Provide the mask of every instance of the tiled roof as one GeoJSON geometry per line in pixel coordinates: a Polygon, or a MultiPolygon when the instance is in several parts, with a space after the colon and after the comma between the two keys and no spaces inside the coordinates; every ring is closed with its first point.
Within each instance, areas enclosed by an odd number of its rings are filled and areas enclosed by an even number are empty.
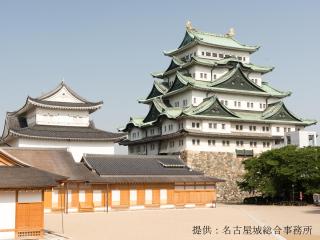
{"type": "Polygon", "coordinates": [[[145,182],[143,181],[152,182],[157,182],[155,181],[163,182],[194,181],[206,181],[217,182],[222,181],[219,179],[205,176],[200,172],[192,170],[184,164],[184,163],[178,156],[158,156],[136,155],[96,155],[88,154],[83,157],[83,163],[98,174],[105,179],[110,179],[114,178],[118,181],[128,179],[135,182],[145,182]]]}
{"type": "Polygon", "coordinates": [[[3,151],[18,159],[21,162],[33,167],[41,170],[48,171],[54,174],[58,174],[67,177],[71,181],[90,181],[98,179],[97,175],[91,172],[82,164],[75,162],[70,152],[65,149],[55,149],[33,148],[21,148],[7,147],[2,149],[3,151]]]}
{"type": "Polygon", "coordinates": [[[57,186],[59,181],[67,180],[66,178],[60,175],[55,174],[45,171],[30,167],[0,166],[0,189],[11,189],[18,188],[16,189],[48,188],[52,187],[57,186]]]}
{"type": "Polygon", "coordinates": [[[28,101],[29,100],[31,104],[50,107],[53,108],[55,107],[73,109],[71,108],[80,109],[95,109],[101,107],[101,106],[103,103],[103,101],[95,102],[85,102],[81,103],[67,102],[49,101],[42,100],[34,98],[28,97],[28,101]]]}
{"type": "Polygon", "coordinates": [[[218,35],[210,33],[200,31],[193,28],[191,29],[187,29],[185,36],[182,42],[178,48],[174,50],[166,51],[163,53],[166,55],[171,56],[179,52],[183,49],[186,49],[198,43],[200,44],[229,49],[240,50],[238,51],[254,52],[259,49],[259,46],[251,46],[239,43],[239,42],[232,37],[230,36],[222,35],[218,35]]]}
{"type": "MultiPolygon", "coordinates": [[[[24,137],[30,138],[53,139],[59,139],[82,140],[112,140],[116,141],[125,135],[122,133],[114,133],[101,130],[96,128],[91,124],[90,126],[86,127],[62,126],[43,125],[23,126],[22,127],[21,123],[14,117],[7,118],[9,129],[9,135],[19,136],[24,137]]],[[[8,136],[3,136],[4,139],[8,136]]]]}

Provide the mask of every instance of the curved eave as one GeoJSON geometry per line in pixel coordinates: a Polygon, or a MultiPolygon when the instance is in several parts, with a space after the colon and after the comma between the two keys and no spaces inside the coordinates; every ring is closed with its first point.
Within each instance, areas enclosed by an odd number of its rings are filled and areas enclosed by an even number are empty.
{"type": "Polygon", "coordinates": [[[233,50],[246,52],[253,53],[259,50],[260,46],[246,47],[241,48],[241,47],[224,46],[222,45],[208,43],[196,38],[195,40],[187,44],[180,48],[174,50],[164,51],[163,52],[165,56],[169,56],[171,57],[184,51],[198,44],[201,45],[206,46],[219,48],[224,49],[229,49],[233,50]]]}
{"type": "Polygon", "coordinates": [[[103,103],[103,102],[94,103],[97,105],[87,106],[64,106],[62,102],[62,105],[54,105],[42,103],[40,103],[29,98],[28,101],[31,104],[38,107],[53,109],[71,110],[89,110],[91,113],[102,107],[103,103]]]}
{"type": "MultiPolygon", "coordinates": [[[[167,93],[163,94],[163,98],[171,96],[185,91],[189,89],[205,90],[206,91],[216,93],[214,92],[227,93],[234,93],[247,96],[247,95],[254,96],[263,96],[268,97],[283,98],[288,96],[292,93],[285,93],[282,95],[276,95],[264,92],[257,92],[251,91],[239,90],[223,88],[208,87],[193,85],[195,84],[188,83],[185,87],[172,91],[169,90],[167,93]]],[[[153,100],[151,98],[149,102],[149,100],[146,100],[142,103],[148,103],[153,100]]]]}
{"type": "Polygon", "coordinates": [[[15,131],[11,129],[10,131],[9,129],[9,135],[11,136],[15,136],[25,138],[35,139],[46,140],[58,140],[77,141],[110,141],[114,142],[117,141],[123,137],[124,136],[119,137],[109,138],[72,138],[54,137],[44,136],[40,136],[25,134],[20,133],[15,131]]]}
{"type": "Polygon", "coordinates": [[[262,119],[244,119],[240,117],[240,118],[212,116],[213,117],[208,116],[198,115],[184,115],[180,117],[183,118],[191,118],[195,119],[197,118],[201,119],[216,120],[226,120],[234,122],[238,122],[257,123],[265,123],[284,124],[289,124],[305,126],[309,126],[313,125],[317,123],[318,122],[314,120],[294,121],[286,121],[262,119]]]}

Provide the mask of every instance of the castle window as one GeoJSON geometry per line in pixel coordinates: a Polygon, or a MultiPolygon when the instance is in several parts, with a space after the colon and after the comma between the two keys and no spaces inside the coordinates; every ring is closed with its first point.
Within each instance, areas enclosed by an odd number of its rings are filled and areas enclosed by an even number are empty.
{"type": "Polygon", "coordinates": [[[182,140],[181,138],[179,141],[179,146],[183,146],[184,142],[183,138],[182,140]]]}
{"type": "Polygon", "coordinates": [[[205,52],[203,51],[201,52],[202,56],[205,56],[205,52]]]}
{"type": "Polygon", "coordinates": [[[170,141],[169,146],[170,148],[174,148],[174,141],[170,141]]]}
{"type": "Polygon", "coordinates": [[[223,140],[222,142],[223,146],[229,146],[230,144],[229,140],[223,140]]]}
{"type": "Polygon", "coordinates": [[[243,61],[247,60],[246,59],[246,57],[243,57],[243,61]]]}
{"type": "Polygon", "coordinates": [[[200,78],[203,78],[203,73],[200,73],[200,78]]]}
{"type": "Polygon", "coordinates": [[[227,105],[228,107],[228,101],[226,99],[224,103],[226,107],[227,105]]]}
{"type": "Polygon", "coordinates": [[[210,52],[206,52],[206,56],[211,56],[211,53],[210,52]]]}
{"type": "Polygon", "coordinates": [[[252,102],[251,104],[251,108],[253,108],[254,107],[252,102]]]}
{"type": "Polygon", "coordinates": [[[280,132],[280,127],[277,127],[276,130],[278,132],[280,132]]]}
{"type": "Polygon", "coordinates": [[[241,102],[238,102],[238,107],[241,107],[241,102]]]}
{"type": "Polygon", "coordinates": [[[236,130],[243,130],[243,125],[236,125],[236,130]]]}
{"type": "Polygon", "coordinates": [[[155,149],[155,145],[153,144],[150,145],[150,150],[154,150],[155,149]]]}
{"type": "Polygon", "coordinates": [[[197,139],[197,145],[200,145],[200,141],[201,140],[197,139]]]}
{"type": "Polygon", "coordinates": [[[224,129],[225,129],[225,124],[221,124],[221,128],[224,129]]]}
{"type": "Polygon", "coordinates": [[[187,106],[187,99],[184,99],[183,102],[183,106],[187,106]]]}
{"type": "Polygon", "coordinates": [[[217,53],[212,53],[212,57],[217,57],[217,53]]]}
{"type": "Polygon", "coordinates": [[[175,102],[175,107],[179,107],[179,102],[175,102]]]}
{"type": "Polygon", "coordinates": [[[214,146],[215,144],[215,140],[208,140],[208,146],[214,146]]]}
{"type": "Polygon", "coordinates": [[[236,145],[239,146],[243,146],[243,141],[236,141],[236,145]]]}
{"type": "Polygon", "coordinates": [[[193,103],[196,103],[196,98],[193,98],[193,103]]]}
{"type": "Polygon", "coordinates": [[[253,141],[251,141],[250,144],[251,147],[257,147],[257,142],[253,141]]]}
{"type": "Polygon", "coordinates": [[[249,126],[249,130],[252,131],[256,131],[256,126],[249,126]]]}
{"type": "Polygon", "coordinates": [[[214,79],[218,78],[217,77],[215,73],[214,75],[214,79]]]}
{"type": "Polygon", "coordinates": [[[241,58],[243,57],[239,56],[236,58],[241,61],[243,59],[241,58]]]}
{"type": "Polygon", "coordinates": [[[196,141],[195,139],[192,139],[192,144],[195,145],[196,141]]]}
{"type": "Polygon", "coordinates": [[[204,73],[204,78],[207,79],[207,73],[204,73]]]}
{"type": "Polygon", "coordinates": [[[237,107],[237,101],[234,101],[234,106],[237,107]]]}
{"type": "Polygon", "coordinates": [[[291,132],[291,128],[288,128],[288,132],[291,132]]]}
{"type": "Polygon", "coordinates": [[[223,54],[219,54],[219,58],[223,58],[225,56],[223,54]]]}

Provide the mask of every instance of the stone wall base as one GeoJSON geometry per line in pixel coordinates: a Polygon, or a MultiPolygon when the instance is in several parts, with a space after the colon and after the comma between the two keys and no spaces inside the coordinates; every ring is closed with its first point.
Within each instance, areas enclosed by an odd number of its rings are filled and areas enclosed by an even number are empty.
{"type": "Polygon", "coordinates": [[[237,185],[237,181],[241,180],[241,178],[245,171],[242,162],[245,158],[239,158],[235,156],[235,154],[223,152],[212,152],[192,151],[188,150],[182,152],[180,156],[186,163],[190,167],[196,170],[199,170],[205,173],[206,175],[223,179],[227,182],[217,183],[217,201],[222,202],[234,203],[238,203],[242,202],[245,197],[250,197],[249,193],[240,191],[237,185]]]}

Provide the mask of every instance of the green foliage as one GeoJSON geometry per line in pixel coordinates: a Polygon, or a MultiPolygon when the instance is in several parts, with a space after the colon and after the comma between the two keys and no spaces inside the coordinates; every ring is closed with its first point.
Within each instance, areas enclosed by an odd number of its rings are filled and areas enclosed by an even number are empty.
{"type": "Polygon", "coordinates": [[[237,182],[239,186],[243,191],[247,191],[253,193],[260,193],[264,196],[269,197],[276,197],[289,200],[292,195],[293,187],[294,184],[294,191],[297,193],[301,191],[306,194],[311,194],[316,192],[320,192],[320,147],[314,147],[298,148],[294,146],[288,146],[283,148],[271,150],[263,153],[260,156],[247,159],[243,162],[246,172],[241,182],[237,182]]]}

